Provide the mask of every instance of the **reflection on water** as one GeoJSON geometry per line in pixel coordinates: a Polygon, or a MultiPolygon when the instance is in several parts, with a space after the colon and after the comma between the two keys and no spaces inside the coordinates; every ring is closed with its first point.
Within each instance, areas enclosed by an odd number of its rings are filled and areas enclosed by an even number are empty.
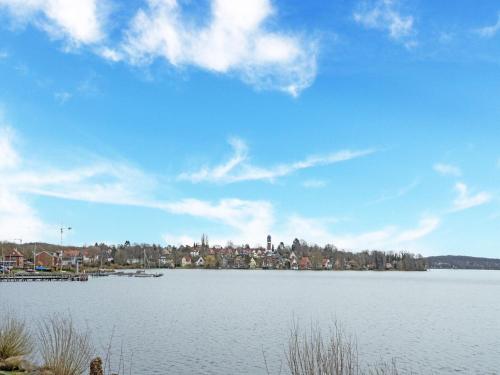
{"type": "Polygon", "coordinates": [[[31,321],[53,312],[70,313],[75,323],[90,327],[98,348],[105,348],[114,329],[114,351],[119,351],[122,344],[125,355],[132,358],[134,374],[266,374],[262,352],[264,351],[271,371],[278,372],[283,356],[291,321],[295,318],[303,324],[317,323],[327,329],[335,319],[342,322],[345,328],[356,335],[361,359],[371,362],[396,358],[401,367],[421,373],[499,374],[500,363],[500,271],[431,271],[422,273],[378,272],[213,271],[195,270],[167,270],[163,278],[129,278],[109,277],[92,279],[86,283],[0,283],[0,298],[2,303],[31,321]]]}

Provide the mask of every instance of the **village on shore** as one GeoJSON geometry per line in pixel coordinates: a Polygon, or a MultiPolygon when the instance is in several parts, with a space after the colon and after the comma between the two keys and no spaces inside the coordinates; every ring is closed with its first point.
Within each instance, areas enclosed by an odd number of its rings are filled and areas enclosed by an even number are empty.
{"type": "Polygon", "coordinates": [[[0,260],[0,274],[14,270],[37,271],[71,271],[82,272],[86,270],[133,268],[185,268],[230,269],[298,270],[378,270],[425,271],[427,267],[425,259],[421,256],[406,252],[385,252],[376,250],[356,252],[341,250],[332,245],[320,246],[307,244],[304,240],[295,239],[290,247],[281,242],[275,247],[269,234],[265,247],[236,246],[230,242],[225,246],[209,246],[207,236],[203,235],[200,243],[182,246],[168,246],[141,244],[131,244],[128,240],[119,245],[96,244],[92,246],[76,247],[37,243],[16,244],[12,243],[2,243],[2,252],[0,260]]]}

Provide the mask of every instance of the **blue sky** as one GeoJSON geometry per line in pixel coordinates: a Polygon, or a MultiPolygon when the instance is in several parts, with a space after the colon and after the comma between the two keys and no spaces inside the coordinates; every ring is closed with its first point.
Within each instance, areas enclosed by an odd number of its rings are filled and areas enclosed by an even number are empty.
{"type": "Polygon", "coordinates": [[[499,257],[500,236],[500,5],[495,1],[463,1],[458,4],[414,0],[336,1],[153,0],[118,2],[113,0],[31,0],[0,0],[0,239],[57,241],[60,224],[73,227],[63,241],[75,244],[133,241],[176,244],[195,241],[206,232],[213,244],[238,243],[263,244],[269,232],[275,241],[289,243],[296,237],[318,244],[332,243],[346,249],[408,250],[428,255],[449,253],[499,257]]]}

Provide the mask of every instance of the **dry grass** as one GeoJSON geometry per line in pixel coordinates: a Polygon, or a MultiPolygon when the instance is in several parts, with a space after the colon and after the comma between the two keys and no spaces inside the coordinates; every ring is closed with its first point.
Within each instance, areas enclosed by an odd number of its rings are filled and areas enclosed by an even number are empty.
{"type": "Polygon", "coordinates": [[[9,313],[4,313],[0,323],[0,359],[5,359],[11,357],[22,356],[26,356],[32,353],[33,349],[33,342],[24,322],[15,318],[9,313]]]}
{"type": "Polygon", "coordinates": [[[323,336],[319,327],[312,327],[308,332],[300,330],[297,323],[294,323],[290,332],[288,348],[286,355],[287,364],[292,375],[356,375],[360,374],[357,347],[354,339],[346,335],[340,326],[336,323],[327,338],[323,336]]]}
{"type": "Polygon", "coordinates": [[[357,346],[355,339],[351,336],[347,335],[339,324],[336,322],[325,337],[318,326],[312,326],[309,331],[303,331],[299,329],[298,324],[294,322],[290,331],[289,341],[287,349],[285,353],[287,364],[291,375],[398,375],[399,373],[395,362],[373,365],[366,367],[360,365],[357,346]]]}
{"type": "Polygon", "coordinates": [[[82,333],[78,332],[74,326],[71,319],[58,316],[53,316],[40,323],[39,336],[41,357],[44,363],[44,367],[50,370],[56,375],[80,375],[86,373],[90,362],[92,358],[93,350],[88,332],[82,333]]]}

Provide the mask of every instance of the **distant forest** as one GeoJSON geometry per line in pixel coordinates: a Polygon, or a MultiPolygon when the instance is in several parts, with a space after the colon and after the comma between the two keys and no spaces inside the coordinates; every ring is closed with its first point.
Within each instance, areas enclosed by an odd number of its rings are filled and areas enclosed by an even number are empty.
{"type": "Polygon", "coordinates": [[[500,270],[500,259],[483,258],[475,257],[461,256],[447,255],[445,256],[437,256],[427,257],[426,260],[429,268],[434,269],[469,269],[492,270],[500,270]]]}

